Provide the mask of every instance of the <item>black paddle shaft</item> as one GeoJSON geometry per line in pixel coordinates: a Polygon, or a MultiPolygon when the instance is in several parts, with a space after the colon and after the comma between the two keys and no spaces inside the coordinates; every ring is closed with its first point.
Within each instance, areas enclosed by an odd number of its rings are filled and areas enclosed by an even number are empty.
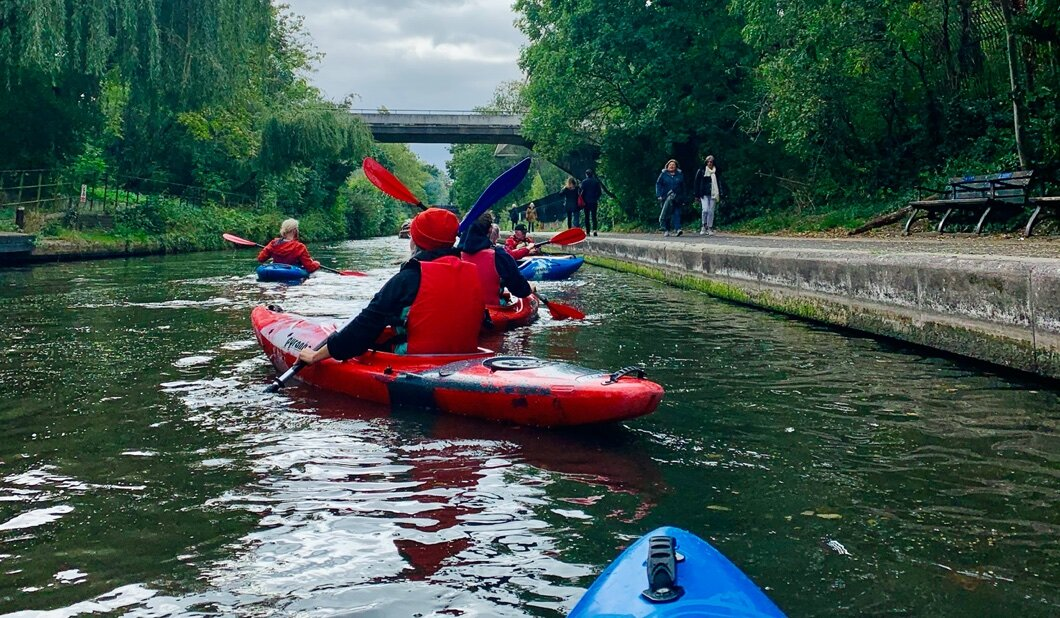
{"type": "MultiPolygon", "coordinates": [[[[280,376],[274,379],[265,390],[266,393],[275,393],[284,387],[286,382],[308,365],[300,360],[280,376]]],[[[327,336],[312,349],[317,352],[327,344],[327,336]]]]}

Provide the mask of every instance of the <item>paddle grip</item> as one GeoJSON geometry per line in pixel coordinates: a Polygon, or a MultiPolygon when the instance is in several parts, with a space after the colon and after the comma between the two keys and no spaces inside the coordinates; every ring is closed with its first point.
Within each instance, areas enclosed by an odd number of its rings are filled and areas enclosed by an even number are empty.
{"type": "MultiPolygon", "coordinates": [[[[307,366],[303,361],[299,360],[279,377],[275,378],[273,382],[266,390],[266,392],[277,392],[284,387],[286,382],[307,366]]],[[[327,343],[327,336],[322,341],[313,348],[316,351],[324,347],[327,343]]]]}

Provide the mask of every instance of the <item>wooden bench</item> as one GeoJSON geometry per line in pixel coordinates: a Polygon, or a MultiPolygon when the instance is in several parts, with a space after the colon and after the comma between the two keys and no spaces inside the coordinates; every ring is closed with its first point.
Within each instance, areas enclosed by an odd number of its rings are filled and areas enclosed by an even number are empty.
{"type": "MultiPolygon", "coordinates": [[[[925,191],[934,195],[927,199],[919,199],[908,203],[912,210],[903,230],[903,235],[908,235],[910,227],[920,211],[924,211],[926,216],[937,213],[943,213],[936,228],[937,233],[941,234],[950,216],[956,212],[968,212],[980,215],[974,231],[978,235],[991,212],[1005,212],[1010,215],[1020,213],[1036,201],[1050,198],[1031,198],[1030,194],[1033,187],[1034,170],[1026,170],[978,176],[968,176],[951,178],[946,188],[941,190],[922,187],[918,187],[918,191],[925,191]]],[[[1042,207],[1040,202],[1026,229],[1027,236],[1042,207]]]]}
{"type": "Polygon", "coordinates": [[[1034,226],[1039,222],[1039,216],[1043,210],[1049,210],[1053,218],[1060,218],[1060,196],[1048,196],[1046,197],[1034,197],[1030,198],[1030,202],[1035,208],[1026,225],[1024,231],[1024,237],[1030,237],[1034,226]]]}

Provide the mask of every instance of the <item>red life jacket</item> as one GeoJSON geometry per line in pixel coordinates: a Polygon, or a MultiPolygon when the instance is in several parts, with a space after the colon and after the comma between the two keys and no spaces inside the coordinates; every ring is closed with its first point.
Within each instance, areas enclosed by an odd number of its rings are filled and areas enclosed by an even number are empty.
{"type": "Polygon", "coordinates": [[[500,301],[501,285],[500,278],[496,268],[495,253],[494,249],[490,248],[471,254],[463,252],[461,258],[465,261],[475,265],[477,272],[484,304],[488,306],[498,306],[500,301]]]}
{"type": "Polygon", "coordinates": [[[447,256],[428,262],[420,262],[421,280],[417,294],[409,310],[406,324],[408,354],[446,354],[475,352],[478,348],[478,337],[482,324],[485,307],[482,302],[478,276],[473,265],[462,261],[453,256],[447,256]]]}
{"type": "Polygon", "coordinates": [[[299,241],[277,238],[270,242],[258,255],[258,261],[263,262],[271,257],[274,263],[300,266],[310,273],[314,272],[320,268],[320,264],[311,258],[305,245],[299,241]]]}

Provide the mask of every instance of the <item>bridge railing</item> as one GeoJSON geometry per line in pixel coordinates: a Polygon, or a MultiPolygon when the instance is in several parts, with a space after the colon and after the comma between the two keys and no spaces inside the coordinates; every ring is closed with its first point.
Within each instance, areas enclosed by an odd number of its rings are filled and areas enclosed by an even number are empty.
{"type": "Polygon", "coordinates": [[[380,115],[403,114],[428,115],[439,115],[482,116],[521,116],[524,112],[495,111],[489,110],[485,111],[479,110],[450,110],[428,109],[349,109],[350,113],[361,115],[380,115]]]}

